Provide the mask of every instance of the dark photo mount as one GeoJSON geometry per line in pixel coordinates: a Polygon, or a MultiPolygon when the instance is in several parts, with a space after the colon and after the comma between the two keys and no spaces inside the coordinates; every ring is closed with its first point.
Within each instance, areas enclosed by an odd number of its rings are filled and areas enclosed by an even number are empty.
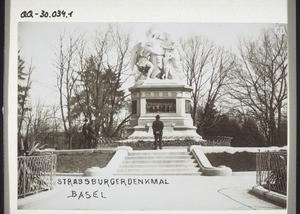
{"type": "MultiPolygon", "coordinates": [[[[291,14],[294,14],[292,17],[296,16],[296,18],[294,21],[295,22],[294,26],[296,26],[296,60],[297,64],[296,65],[297,85],[297,133],[296,140],[297,144],[299,142],[300,124],[300,113],[299,115],[300,109],[300,99],[299,95],[300,91],[300,74],[299,76],[300,68],[300,26],[299,22],[300,18],[300,3],[299,1],[295,1],[296,7],[296,11],[295,9],[296,15],[294,13],[291,14]]],[[[300,147],[298,144],[297,147],[296,170],[297,179],[295,179],[296,181],[296,197],[295,202],[299,202],[300,186],[299,182],[300,174],[300,163],[299,159],[300,151],[300,147]]],[[[300,213],[300,203],[297,203],[296,204],[296,213],[300,213]]],[[[293,205],[290,206],[293,207],[293,205]]]]}
{"type": "MultiPolygon", "coordinates": [[[[17,56],[8,56],[9,52],[16,53],[16,50],[19,49],[21,58],[19,59],[18,64],[24,60],[26,65],[24,71],[27,72],[33,68],[33,87],[30,87],[30,93],[33,92],[28,98],[30,105],[42,97],[47,103],[38,110],[37,106],[29,106],[28,111],[33,113],[31,115],[33,119],[36,112],[45,113],[45,117],[36,119],[45,119],[42,124],[44,126],[36,126],[37,131],[43,130],[38,128],[50,128],[41,135],[29,128],[34,126],[30,124],[22,130],[29,130],[24,139],[32,140],[37,134],[38,141],[33,141],[33,149],[37,144],[36,151],[20,146],[22,149],[10,149],[17,144],[23,145],[23,134],[18,142],[5,142],[0,146],[0,150],[3,154],[3,149],[5,149],[5,158],[18,156],[18,160],[5,160],[6,163],[11,162],[5,166],[5,172],[1,171],[1,176],[8,172],[8,170],[17,172],[17,184],[8,183],[11,179],[12,174],[6,175],[4,185],[4,179],[0,181],[3,190],[1,194],[6,201],[2,200],[0,205],[3,209],[3,213],[22,212],[26,210],[36,210],[33,213],[42,213],[47,210],[59,210],[58,213],[63,212],[63,210],[80,210],[84,211],[89,209],[106,211],[105,210],[141,209],[143,210],[188,210],[192,208],[202,213],[209,205],[211,210],[231,209],[240,210],[252,208],[260,210],[266,208],[268,212],[273,204],[276,209],[282,209],[283,212],[286,207],[260,200],[253,195],[247,195],[258,203],[249,205],[238,194],[242,192],[242,195],[255,186],[264,187],[271,183],[269,177],[259,177],[260,181],[265,180],[267,182],[262,184],[258,182],[258,174],[267,170],[261,168],[261,171],[257,171],[257,153],[281,152],[286,154],[280,158],[276,158],[284,161],[294,153],[296,146],[290,144],[295,143],[293,137],[290,139],[286,137],[293,133],[289,131],[295,127],[294,122],[298,124],[300,116],[291,119],[291,114],[294,114],[294,103],[300,105],[299,99],[294,99],[294,88],[288,84],[300,81],[299,74],[290,74],[296,72],[291,61],[288,62],[288,75],[296,77],[287,81],[289,97],[284,101],[288,108],[284,108],[284,125],[278,125],[278,129],[281,129],[275,140],[273,134],[271,137],[263,132],[263,125],[258,123],[263,122],[258,120],[246,120],[251,115],[244,111],[248,106],[245,103],[237,105],[228,96],[239,94],[239,87],[242,88],[243,73],[232,75],[228,82],[235,83],[238,87],[232,87],[231,89],[236,89],[235,93],[224,95],[222,92],[222,101],[218,98],[209,104],[210,96],[209,87],[200,87],[196,90],[192,86],[193,83],[176,77],[175,61],[167,54],[174,46],[164,46],[164,54],[158,56],[159,62],[157,63],[151,55],[143,55],[155,66],[165,72],[156,76],[155,70],[149,80],[147,75],[152,72],[148,62],[143,62],[148,66],[140,67],[139,71],[142,77],[132,86],[133,90],[130,91],[130,86],[125,85],[123,88],[116,84],[118,75],[111,74],[123,66],[115,66],[112,61],[118,57],[110,57],[109,53],[104,53],[107,57],[105,63],[99,63],[99,68],[97,65],[99,58],[93,51],[100,50],[98,46],[90,46],[94,42],[94,37],[91,35],[95,28],[97,32],[103,33],[106,27],[103,23],[110,23],[111,19],[104,16],[105,11],[109,11],[110,15],[114,15],[116,12],[113,4],[110,9],[106,5],[91,6],[97,9],[99,15],[95,18],[90,17],[90,14],[81,14],[87,7],[92,14],[93,8],[87,5],[72,8],[73,19],[70,15],[68,18],[58,20],[57,9],[66,10],[68,14],[71,8],[55,8],[51,4],[42,8],[45,10],[40,18],[41,14],[35,16],[33,20],[29,18],[20,19],[20,13],[27,11],[29,15],[31,8],[22,8],[26,3],[22,3],[22,0],[1,1],[3,13],[0,13],[3,23],[5,15],[8,16],[8,12],[4,13],[5,3],[19,6],[20,8],[10,8],[18,26],[14,24],[15,20],[7,20],[6,23],[12,23],[14,30],[9,31],[17,32],[18,35],[6,36],[6,42],[10,39],[9,47],[7,44],[5,58],[12,58],[15,63],[17,56]],[[59,95],[64,99],[67,96],[61,91],[52,96],[48,90],[56,91],[49,83],[59,84],[57,78],[52,82],[49,72],[51,69],[50,63],[53,65],[55,58],[49,55],[50,50],[59,51],[59,36],[67,41],[60,40],[61,47],[72,48],[72,42],[76,43],[77,33],[71,30],[72,28],[81,31],[86,35],[81,37],[87,45],[87,59],[83,67],[88,69],[82,70],[78,79],[70,77],[65,80],[77,80],[82,82],[76,83],[77,88],[74,93],[78,93],[67,101],[71,101],[72,110],[60,102],[55,108],[49,104],[52,100],[59,102],[59,95]],[[160,119],[164,123],[162,151],[153,151],[154,136],[152,131],[156,115],[159,115],[160,119]],[[33,160],[35,155],[42,159],[47,155],[52,158],[43,160],[43,164],[35,164],[34,161],[30,162],[30,164],[20,161],[22,158],[33,160]],[[47,179],[50,178],[51,187],[36,191],[24,191],[24,194],[21,195],[19,191],[28,187],[39,188],[39,186],[48,186],[47,179]],[[97,90],[102,87],[109,99],[96,98],[102,102],[93,102],[91,99],[100,94],[97,90]],[[108,180],[110,187],[103,185],[95,188],[94,183],[103,178],[108,180]],[[94,139],[90,139],[92,147],[82,147],[82,139],[84,141],[93,135],[94,139]],[[122,186],[125,179],[117,180],[112,176],[126,175],[128,177],[127,186],[122,186]],[[124,162],[119,162],[118,168],[112,175],[111,167],[122,156],[124,162]],[[90,135],[84,136],[81,128],[86,120],[90,135]],[[36,197],[41,193],[46,195],[49,194],[49,200],[36,197]],[[178,176],[181,172],[200,177],[178,176]],[[106,71],[106,75],[101,76],[98,80],[97,72],[106,71]],[[16,203],[9,200],[17,197],[17,208],[11,206],[16,203]],[[71,45],[68,47],[68,32],[72,38],[71,45]],[[47,116],[47,111],[42,112],[43,109],[49,108],[48,112],[54,111],[47,116]],[[162,203],[155,203],[155,199],[167,201],[162,203]],[[87,17],[86,22],[82,23],[80,17],[87,17]],[[232,176],[232,178],[223,178],[215,175],[232,176]],[[30,54],[33,54],[32,68],[30,63],[30,54]],[[180,88],[181,82],[190,88],[180,88]],[[68,110],[72,117],[64,117],[68,110]],[[155,184],[153,187],[146,186],[149,182],[155,184]],[[200,192],[206,191],[210,193],[207,196],[200,192]],[[70,177],[71,172],[78,177],[70,177]],[[89,184],[79,185],[89,180],[89,184]],[[174,176],[163,177],[169,173],[174,176]],[[69,121],[64,121],[60,118],[67,118],[69,121]],[[291,106],[289,99],[294,99],[291,106]],[[214,198],[221,203],[214,203],[214,198]],[[138,201],[142,203],[125,203],[138,201]],[[273,138],[269,141],[266,140],[267,137],[273,138]],[[142,176],[136,180],[134,176],[142,176]],[[38,200],[30,201],[31,197],[38,200]],[[168,155],[166,149],[171,149],[168,155]],[[144,176],[151,175],[152,179],[144,176]],[[58,32],[58,28],[65,30],[58,32]],[[219,150],[218,147],[227,147],[219,150]],[[121,202],[116,205],[114,201],[121,202]],[[174,168],[178,167],[179,173],[174,168]],[[13,185],[12,192],[9,188],[13,185]],[[61,192],[56,195],[56,190],[61,192]],[[126,201],[121,198],[126,196],[126,201]],[[240,176],[234,176],[241,172],[240,176]],[[192,160],[193,163],[186,164],[192,160]],[[45,168],[50,166],[51,170],[45,168]],[[82,75],[85,71],[87,75],[82,75]],[[211,151],[209,147],[214,147],[211,151]],[[167,159],[169,163],[163,161],[167,159]],[[95,203],[90,200],[95,199],[95,203]]],[[[233,39],[238,30],[242,37],[245,36],[245,41],[252,36],[260,48],[254,25],[270,25],[270,30],[272,31],[271,26],[278,25],[282,33],[288,32],[289,37],[291,32],[282,30],[286,27],[289,28],[290,20],[287,22],[283,19],[286,14],[283,7],[278,7],[279,1],[281,6],[287,1],[290,5],[290,0],[281,0],[271,3],[267,0],[266,3],[257,4],[259,8],[261,5],[269,5],[269,8],[264,15],[267,19],[250,16],[250,22],[247,14],[243,14],[247,18],[239,21],[239,18],[233,15],[229,19],[219,19],[218,16],[211,16],[215,21],[202,21],[201,6],[197,12],[192,12],[195,7],[191,7],[189,3],[180,9],[189,8],[191,12],[187,19],[183,13],[179,21],[176,18],[169,17],[160,23],[160,17],[158,17],[152,22],[166,32],[156,38],[162,41],[164,39],[173,44],[172,42],[187,42],[181,39],[193,35],[183,34],[190,31],[183,24],[196,25],[190,29],[200,36],[206,36],[208,39],[221,46],[224,44],[226,51],[231,52],[234,49],[233,39]],[[169,29],[167,25],[181,24],[182,28],[176,26],[177,30],[169,29]],[[226,27],[231,24],[236,26],[231,29],[226,27]],[[217,29],[212,26],[214,24],[223,29],[217,29]],[[168,32],[174,41],[168,39],[168,32]],[[196,26],[197,23],[204,24],[201,26],[196,26]],[[190,15],[197,15],[190,19],[190,15]]],[[[133,40],[122,44],[130,44],[128,47],[115,50],[128,50],[130,52],[135,43],[145,40],[139,40],[142,36],[145,36],[146,28],[150,27],[149,23],[143,22],[145,10],[137,11],[138,22],[135,21],[126,23],[128,11],[132,10],[132,8],[125,9],[127,6],[124,6],[124,17],[119,17],[120,21],[111,25],[125,24],[122,27],[122,32],[115,28],[107,33],[113,35],[106,38],[112,39],[107,45],[115,45],[115,31],[123,38],[123,33],[127,33],[128,26],[134,23],[143,24],[131,29],[133,34],[131,35],[133,40]]],[[[6,96],[12,87],[18,86],[18,95],[20,94],[20,76],[17,85],[2,77],[1,83],[9,85],[5,89],[6,96]]],[[[17,73],[13,63],[9,62],[10,70],[2,70],[2,76],[15,78],[17,73]]],[[[288,176],[298,174],[300,169],[297,165],[289,168],[291,174],[286,173],[286,164],[281,169],[286,179],[288,176]]],[[[127,62],[128,59],[133,59],[128,56],[125,57],[129,79],[123,82],[129,83],[137,76],[130,74],[133,63],[127,62]]],[[[284,182],[285,190],[288,188],[288,197],[294,194],[290,194],[292,189],[300,189],[299,185],[295,188],[292,178],[284,182]]],[[[5,114],[6,134],[11,133],[14,125],[5,114]]],[[[296,198],[284,201],[289,204],[287,213],[297,213],[292,211],[295,204],[296,198]]],[[[7,113],[10,110],[10,115],[18,107],[6,106],[6,109],[2,108],[1,120],[4,112],[7,113]]],[[[204,65],[211,64],[221,49],[213,49],[217,51],[209,58],[211,61],[204,65]]],[[[71,70],[74,71],[79,68],[75,54],[74,60],[70,65],[74,67],[71,70]]],[[[169,11],[176,9],[176,4],[166,5],[169,11]]],[[[216,64],[208,68],[217,69],[223,67],[216,64]]],[[[242,95],[234,97],[235,101],[242,101],[242,95]]],[[[7,139],[14,141],[14,135],[4,136],[7,139]]],[[[9,98],[3,96],[3,87],[0,91],[4,101],[9,98]]],[[[223,9],[215,9],[222,17],[223,9]]],[[[33,1],[35,5],[33,8],[41,4],[36,0],[33,1]]],[[[299,51],[299,41],[296,40],[297,52],[299,51]]],[[[259,56],[254,45],[254,56],[259,56]]],[[[300,65],[300,60],[297,60],[297,72],[300,65]]],[[[67,72],[60,73],[61,80],[67,72]]],[[[13,122],[15,117],[19,118],[19,114],[13,114],[13,122]]],[[[157,12],[165,5],[158,5],[157,12]]],[[[300,2],[294,2],[298,10],[300,2]]],[[[4,24],[0,34],[4,36],[4,24]]],[[[60,86],[62,89],[65,83],[63,79],[60,86]]],[[[266,77],[267,72],[261,72],[262,76],[266,77]]],[[[103,37],[94,35],[97,40],[103,37]]],[[[4,50],[4,38],[1,44],[4,50]]],[[[289,56],[295,53],[287,51],[289,56]]],[[[8,104],[11,104],[11,92],[8,104]]],[[[52,73],[59,74],[59,69],[52,73]]],[[[299,24],[297,23],[297,31],[299,32],[299,24]]],[[[267,171],[275,174],[275,170],[267,171]]],[[[152,5],[151,1],[144,4],[152,5]]],[[[234,8],[235,5],[230,5],[229,8],[234,8]]],[[[136,61],[137,65],[144,63],[136,61]]],[[[61,71],[68,66],[62,66],[61,71]]],[[[260,102],[256,96],[255,102],[260,102]]],[[[294,87],[300,90],[299,85],[294,87]]],[[[237,49],[233,51],[235,56],[237,49]]],[[[212,79],[206,83],[215,81],[212,79]]],[[[245,96],[251,96],[251,92],[245,96]]],[[[3,135],[0,136],[3,143],[3,135]]],[[[68,90],[68,86],[63,89],[68,90]]],[[[268,165],[261,161],[265,166],[268,165]]],[[[287,43],[290,42],[290,36],[287,43]]],[[[269,85],[265,84],[267,89],[269,85]]]]}
{"type": "Polygon", "coordinates": [[[4,143],[4,131],[3,127],[4,115],[4,100],[5,100],[3,92],[4,86],[4,61],[5,61],[4,57],[5,31],[5,2],[8,2],[6,1],[1,1],[0,6],[0,39],[0,48],[1,52],[0,57],[0,65],[1,67],[0,72],[1,78],[0,82],[1,87],[0,92],[1,102],[1,110],[0,121],[1,119],[0,125],[1,129],[0,140],[1,143],[0,148],[1,159],[0,163],[1,163],[0,177],[1,177],[0,181],[1,197],[0,205],[1,209],[0,212],[4,214],[4,210],[5,202],[4,204],[5,199],[4,182],[4,162],[4,149],[3,151],[4,143]]]}

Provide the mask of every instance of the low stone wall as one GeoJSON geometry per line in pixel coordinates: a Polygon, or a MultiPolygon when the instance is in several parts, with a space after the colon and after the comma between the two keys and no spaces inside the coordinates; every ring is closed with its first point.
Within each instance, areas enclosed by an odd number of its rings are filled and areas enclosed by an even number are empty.
{"type": "Polygon", "coordinates": [[[267,200],[277,204],[284,208],[286,207],[287,203],[287,196],[271,191],[264,188],[260,186],[254,186],[251,191],[254,194],[260,197],[267,199],[267,200]]]}
{"type": "MultiPolygon", "coordinates": [[[[231,146],[231,141],[232,137],[220,136],[216,136],[212,137],[208,137],[205,139],[198,140],[200,139],[187,138],[181,139],[183,138],[166,139],[166,138],[162,140],[162,145],[168,147],[173,147],[184,146],[188,147],[193,145],[210,146],[231,146]]],[[[113,141],[108,143],[104,143],[103,141],[98,143],[97,148],[115,148],[119,146],[129,146],[135,149],[142,148],[150,148],[154,147],[154,139],[133,140],[127,139],[125,140],[113,141]]]]}
{"type": "MultiPolygon", "coordinates": [[[[152,140],[131,140],[127,139],[125,140],[113,141],[108,143],[100,142],[97,144],[97,148],[94,150],[103,149],[116,148],[120,146],[127,146],[131,147],[135,149],[144,148],[153,148],[154,146],[154,139],[152,140]]],[[[172,140],[168,139],[164,139],[166,140],[162,140],[162,145],[165,146],[169,147],[172,146],[176,147],[181,146],[186,146],[199,145],[203,145],[203,140],[199,141],[198,141],[191,139],[174,139],[172,140]]]]}
{"type": "MultiPolygon", "coordinates": [[[[188,147],[194,145],[202,145],[203,142],[202,141],[198,141],[190,140],[186,139],[188,140],[162,140],[162,146],[165,147],[169,147],[173,146],[175,147],[184,146],[188,147]]],[[[119,142],[119,145],[122,146],[129,146],[135,149],[142,148],[154,148],[154,140],[150,141],[127,141],[119,142]]]]}
{"type": "MultiPolygon", "coordinates": [[[[85,153],[90,153],[97,152],[101,153],[106,152],[111,152],[111,148],[116,148],[120,146],[129,146],[135,149],[142,148],[154,148],[154,137],[153,139],[133,140],[128,139],[124,140],[100,140],[97,145],[97,148],[91,149],[85,149],[63,150],[53,150],[55,149],[47,150],[49,149],[43,150],[37,150],[36,153],[44,153],[63,154],[78,153],[76,154],[85,153]]],[[[205,139],[183,138],[177,138],[169,139],[163,138],[162,143],[163,146],[171,147],[173,146],[175,147],[184,146],[188,147],[193,145],[210,146],[231,146],[231,141],[232,137],[220,136],[216,136],[212,137],[206,137],[205,139]]]]}
{"type": "Polygon", "coordinates": [[[67,155],[78,154],[95,153],[103,154],[104,153],[111,153],[115,151],[115,148],[109,147],[105,147],[107,148],[89,149],[81,149],[63,150],[56,150],[52,149],[38,150],[35,151],[36,154],[50,154],[67,155]]]}

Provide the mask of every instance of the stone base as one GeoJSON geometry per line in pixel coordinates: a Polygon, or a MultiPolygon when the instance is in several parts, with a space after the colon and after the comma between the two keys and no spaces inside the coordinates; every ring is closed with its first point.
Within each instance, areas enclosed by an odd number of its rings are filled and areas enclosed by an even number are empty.
{"type": "MultiPolygon", "coordinates": [[[[187,139],[197,141],[204,141],[201,136],[196,133],[196,128],[194,127],[184,127],[168,126],[164,128],[163,133],[163,139],[166,140],[185,140],[187,139]]],[[[128,138],[129,141],[144,141],[153,140],[154,138],[153,134],[152,125],[151,123],[148,123],[147,126],[136,126],[132,128],[133,132],[128,138]]]]}
{"type": "Polygon", "coordinates": [[[230,176],[232,175],[232,171],[231,168],[224,166],[220,166],[218,167],[204,168],[202,171],[202,175],[205,176],[230,176]]]}
{"type": "Polygon", "coordinates": [[[153,135],[152,124],[155,120],[156,115],[160,115],[160,119],[164,124],[163,135],[163,139],[172,140],[180,140],[191,139],[194,141],[199,142],[203,141],[202,137],[196,132],[196,127],[194,126],[190,111],[190,101],[192,88],[177,81],[171,80],[153,80],[146,80],[142,85],[136,85],[128,90],[131,92],[133,114],[130,120],[130,124],[127,130],[127,134],[128,140],[135,141],[146,141],[153,140],[153,135]]]}

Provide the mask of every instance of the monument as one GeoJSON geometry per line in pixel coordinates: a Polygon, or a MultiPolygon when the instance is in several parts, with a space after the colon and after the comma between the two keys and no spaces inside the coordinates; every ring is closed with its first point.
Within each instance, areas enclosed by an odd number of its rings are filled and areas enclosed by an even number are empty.
{"type": "Polygon", "coordinates": [[[127,130],[129,133],[128,140],[153,140],[152,123],[155,119],[155,115],[159,114],[164,124],[163,140],[168,139],[172,140],[175,139],[180,140],[191,139],[197,141],[203,141],[201,136],[196,133],[196,128],[193,124],[191,116],[191,106],[190,101],[191,97],[192,87],[186,85],[183,71],[181,68],[181,62],[184,58],[184,53],[168,33],[162,32],[157,27],[151,27],[146,33],[146,41],[136,44],[132,51],[131,63],[132,69],[135,75],[135,85],[128,90],[131,92],[132,104],[132,116],[130,122],[130,126],[127,130]]]}

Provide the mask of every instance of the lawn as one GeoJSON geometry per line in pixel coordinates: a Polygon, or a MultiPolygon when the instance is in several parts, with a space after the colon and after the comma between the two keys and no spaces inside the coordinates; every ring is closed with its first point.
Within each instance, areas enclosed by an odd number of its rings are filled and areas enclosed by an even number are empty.
{"type": "Polygon", "coordinates": [[[224,165],[231,168],[234,172],[241,171],[255,171],[256,169],[256,155],[255,153],[245,152],[237,152],[233,154],[222,152],[224,153],[207,153],[206,156],[213,166],[217,166],[224,165]]]}
{"type": "Polygon", "coordinates": [[[102,153],[96,152],[98,153],[92,153],[72,154],[67,154],[69,155],[62,154],[58,154],[57,157],[57,172],[60,173],[83,173],[87,168],[94,167],[105,167],[111,159],[114,153],[115,152],[107,153],[102,153]]]}
{"type": "MultiPolygon", "coordinates": [[[[58,154],[57,159],[57,172],[62,173],[83,173],[87,168],[94,167],[105,167],[111,159],[114,153],[115,152],[108,152],[102,153],[98,152],[94,153],[70,154],[66,155],[64,154],[58,154]]],[[[256,158],[255,153],[243,152],[239,152],[232,154],[227,153],[207,153],[206,155],[209,160],[213,166],[224,165],[230,167],[234,171],[255,171],[255,166],[256,166],[255,162],[256,158]]]]}

